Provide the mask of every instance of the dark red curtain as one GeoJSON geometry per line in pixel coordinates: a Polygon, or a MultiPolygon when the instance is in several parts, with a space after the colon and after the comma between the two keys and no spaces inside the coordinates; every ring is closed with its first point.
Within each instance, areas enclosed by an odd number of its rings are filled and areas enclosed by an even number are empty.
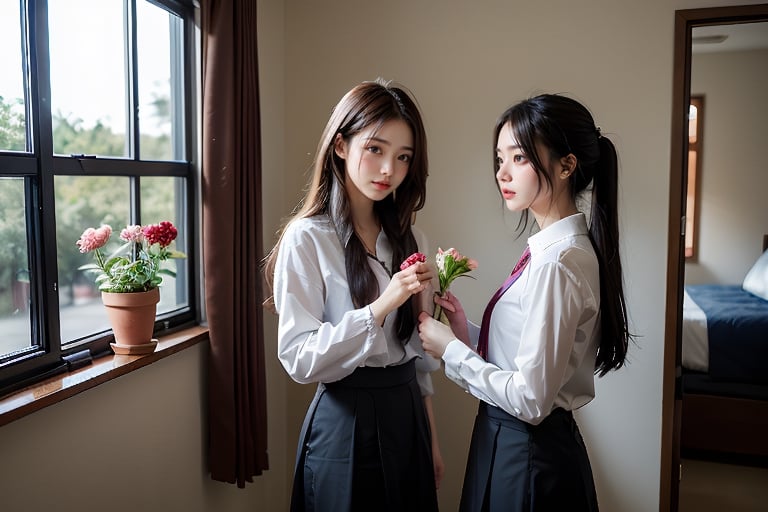
{"type": "Polygon", "coordinates": [[[203,258],[206,306],[210,335],[210,353],[208,371],[208,462],[211,478],[243,486],[268,467],[265,375],[260,261],[262,257],[261,170],[260,122],[257,55],[257,2],[253,0],[202,0],[201,6],[202,48],[202,152],[203,258]]]}

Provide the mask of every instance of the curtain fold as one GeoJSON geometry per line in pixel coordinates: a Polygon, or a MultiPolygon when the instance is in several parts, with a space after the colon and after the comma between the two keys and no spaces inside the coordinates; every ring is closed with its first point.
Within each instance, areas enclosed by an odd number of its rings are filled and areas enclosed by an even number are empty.
{"type": "Polygon", "coordinates": [[[208,365],[208,468],[212,479],[236,484],[241,487],[268,468],[265,374],[263,332],[262,287],[259,262],[263,256],[261,198],[261,152],[256,21],[256,2],[252,0],[202,0],[200,4],[202,36],[202,145],[203,259],[206,307],[210,336],[210,355],[208,365]]]}

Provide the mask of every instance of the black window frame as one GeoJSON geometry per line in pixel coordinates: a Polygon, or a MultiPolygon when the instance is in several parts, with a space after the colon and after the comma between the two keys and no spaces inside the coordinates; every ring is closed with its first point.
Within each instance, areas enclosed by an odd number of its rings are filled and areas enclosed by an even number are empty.
{"type": "MultiPolygon", "coordinates": [[[[145,0],[176,15],[182,20],[184,160],[156,161],[139,159],[138,109],[133,109],[133,134],[127,134],[131,147],[128,158],[62,156],[53,153],[50,72],[48,46],[48,23],[47,0],[20,0],[22,11],[22,36],[26,36],[26,52],[24,58],[28,80],[25,84],[27,127],[27,153],[0,151],[0,177],[24,177],[29,267],[33,285],[30,290],[32,323],[29,349],[0,359],[0,397],[54,375],[65,372],[76,366],[74,355],[82,355],[85,360],[111,352],[112,331],[98,333],[73,343],[62,344],[60,332],[54,176],[131,176],[131,221],[138,222],[140,218],[140,181],[142,177],[184,177],[184,233],[186,252],[186,279],[188,294],[186,306],[169,313],[157,315],[154,334],[168,332],[199,323],[198,232],[198,196],[197,156],[199,148],[196,113],[199,91],[196,81],[198,66],[197,29],[195,17],[197,7],[195,0],[145,0]]],[[[130,80],[137,81],[136,3],[143,0],[123,0],[129,10],[130,42],[133,64],[130,80]]],[[[136,83],[128,90],[133,106],[138,103],[136,83]]]]}

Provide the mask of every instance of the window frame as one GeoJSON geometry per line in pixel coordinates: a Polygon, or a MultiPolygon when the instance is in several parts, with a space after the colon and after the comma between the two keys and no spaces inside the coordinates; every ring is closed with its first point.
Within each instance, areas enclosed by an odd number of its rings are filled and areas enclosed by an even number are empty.
{"type": "Polygon", "coordinates": [[[685,261],[691,263],[698,261],[698,235],[700,219],[701,202],[701,188],[700,184],[702,173],[703,142],[705,107],[705,95],[690,95],[690,105],[696,107],[697,111],[696,124],[696,141],[690,142],[690,118],[689,122],[689,135],[686,139],[688,158],[686,202],[686,226],[684,244],[684,251],[685,261]],[[690,156],[692,152],[695,156],[692,163],[690,156]]]}
{"type": "Polygon", "coordinates": [[[31,315],[31,332],[30,347],[11,358],[0,359],[0,397],[56,374],[71,370],[80,363],[110,352],[111,331],[97,333],[70,343],[61,340],[54,184],[55,176],[119,176],[131,178],[131,222],[140,220],[140,183],[142,177],[179,177],[185,180],[183,204],[186,245],[186,279],[188,294],[186,306],[170,313],[158,314],[155,324],[155,335],[166,334],[199,323],[198,220],[198,125],[196,116],[199,90],[196,79],[199,53],[194,0],[145,0],[178,16],[182,21],[183,115],[184,160],[153,161],[140,159],[137,100],[137,36],[136,0],[123,0],[128,9],[131,72],[126,80],[135,82],[128,90],[133,118],[128,125],[134,128],[127,136],[130,147],[129,157],[113,157],[84,158],[54,154],[52,126],[50,72],[48,46],[48,17],[46,0],[20,0],[23,13],[20,21],[24,38],[28,81],[24,87],[27,128],[27,152],[0,151],[0,177],[23,177],[26,202],[27,241],[30,273],[34,278],[30,289],[31,315]]]}

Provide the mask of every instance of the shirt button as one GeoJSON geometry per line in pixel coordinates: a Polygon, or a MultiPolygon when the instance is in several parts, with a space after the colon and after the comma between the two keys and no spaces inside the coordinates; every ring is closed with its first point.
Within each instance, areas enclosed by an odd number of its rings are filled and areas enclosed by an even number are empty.
{"type": "Polygon", "coordinates": [[[513,408],[514,411],[516,415],[520,415],[520,409],[515,407],[516,408],[513,408]]]}

